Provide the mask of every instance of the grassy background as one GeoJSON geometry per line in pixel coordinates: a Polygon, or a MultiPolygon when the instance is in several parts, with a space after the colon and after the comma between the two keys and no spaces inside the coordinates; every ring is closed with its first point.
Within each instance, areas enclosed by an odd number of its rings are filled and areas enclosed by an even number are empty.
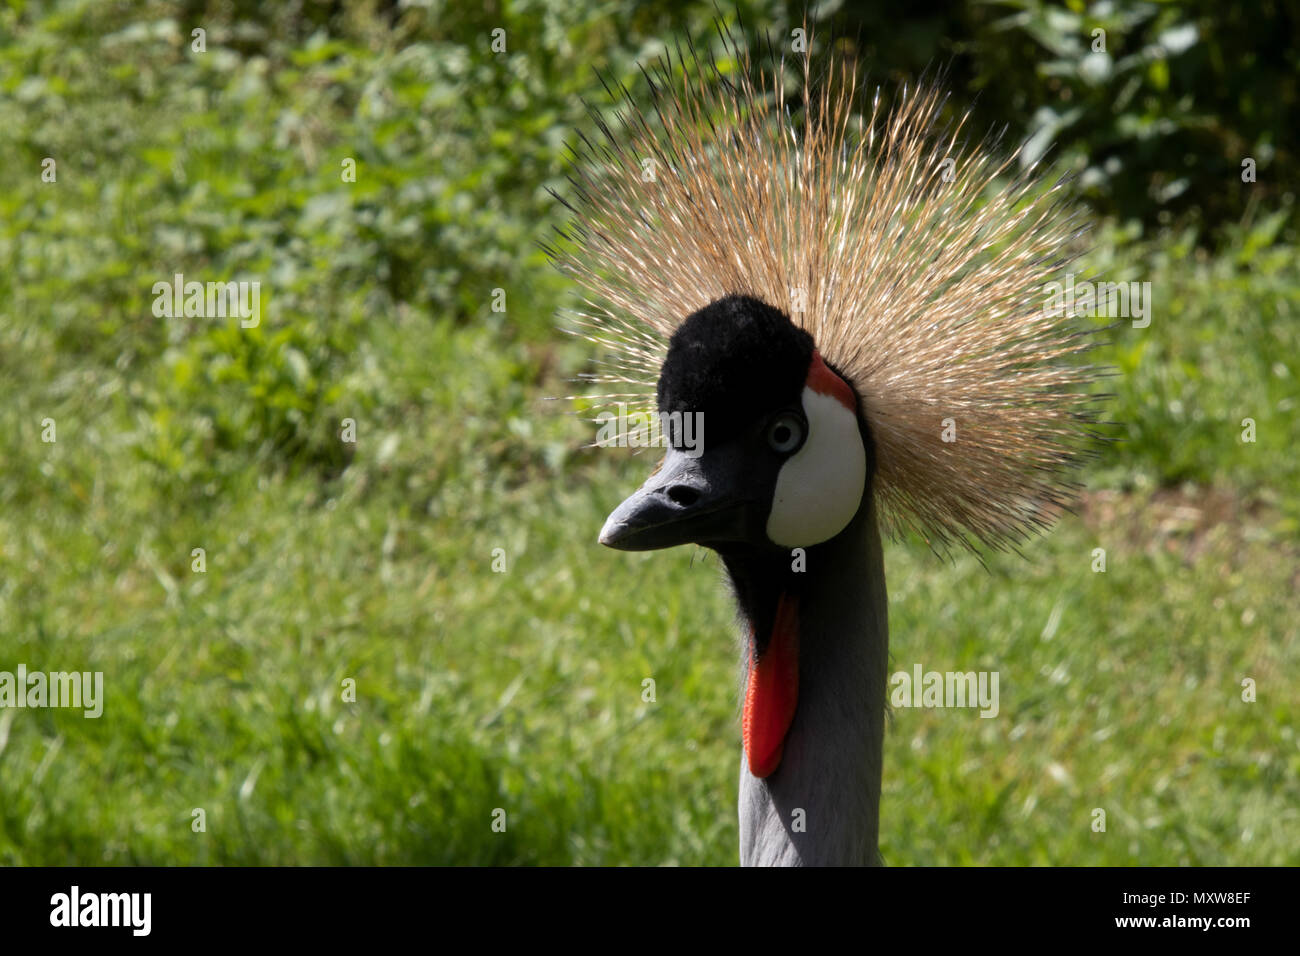
{"type": "MultiPolygon", "coordinates": [[[[620,6],[520,4],[445,28],[364,6],[260,23],[239,6],[60,4],[0,12],[0,429],[8,438],[0,471],[0,669],[103,670],[108,700],[98,721],[64,710],[0,710],[0,864],[411,863],[732,863],[736,857],[735,782],[739,759],[734,624],[715,559],[700,550],[628,556],[594,544],[605,513],[641,480],[652,459],[581,448],[591,434],[557,402],[592,356],[551,329],[567,291],[532,245],[558,215],[543,186],[563,187],[561,149],[594,89],[592,62],[621,74],[672,26],[703,34],[710,11],[614,17],[620,6]],[[263,326],[152,316],[150,286],[178,272],[200,280],[263,279],[263,326]],[[486,33],[500,22],[521,42],[504,62],[488,56],[486,33]],[[207,53],[188,49],[192,24],[208,24],[207,53]],[[356,446],[338,441],[345,417],[357,420],[356,446]],[[58,183],[40,181],[44,156],[57,158],[58,183]],[[358,160],[358,182],[339,182],[345,157],[358,160]],[[490,312],[492,289],[506,289],[507,313],[490,312]],[[191,572],[191,549],[206,549],[207,572],[191,572]],[[57,443],[41,442],[42,419],[56,420],[57,443]],[[207,832],[190,829],[193,809],[205,809],[207,832]],[[505,549],[507,572],[492,572],[493,549],[505,549]],[[491,829],[495,807],[509,814],[504,834],[491,829]],[[657,701],[642,702],[644,679],[656,680],[657,701]]],[[[1118,367],[1112,415],[1124,440],[1090,474],[1080,514],[1018,556],[937,560],[913,540],[887,546],[894,668],[1000,671],[1001,712],[898,710],[887,731],[881,850],[888,863],[1277,864],[1300,862],[1298,699],[1300,268],[1287,203],[1251,205],[1213,237],[1179,220],[1158,229],[1116,218],[1098,228],[1087,263],[1113,279],[1150,280],[1157,300],[1150,329],[1117,328],[1101,359],[1118,367]],[[1244,417],[1256,419],[1258,442],[1240,441],[1244,417]],[[1258,682],[1258,701],[1241,701],[1242,678],[1258,682]],[[1096,547],[1107,549],[1107,573],[1091,571],[1096,547]],[[1096,807],[1107,811],[1107,832],[1091,832],[1096,807]]]]}

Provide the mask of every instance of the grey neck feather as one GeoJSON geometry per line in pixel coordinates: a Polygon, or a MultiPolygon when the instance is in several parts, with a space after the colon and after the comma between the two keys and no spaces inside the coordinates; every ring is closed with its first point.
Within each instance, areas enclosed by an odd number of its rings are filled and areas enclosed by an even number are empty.
{"type": "Polygon", "coordinates": [[[800,644],[798,705],[786,738],[781,766],[765,780],[753,777],[742,753],[739,790],[740,858],[741,865],[878,865],[878,820],[885,708],[888,631],[883,556],[871,493],[846,531],[808,555],[810,577],[799,607],[800,644]]]}

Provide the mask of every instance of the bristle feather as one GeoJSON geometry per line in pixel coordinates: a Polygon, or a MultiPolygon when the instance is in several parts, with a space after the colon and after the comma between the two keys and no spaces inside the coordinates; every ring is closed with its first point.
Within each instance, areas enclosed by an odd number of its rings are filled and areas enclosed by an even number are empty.
{"type": "MultiPolygon", "coordinates": [[[[1083,230],[1065,195],[1067,176],[1043,188],[1034,165],[1013,173],[1019,150],[1000,157],[988,146],[964,142],[968,115],[941,127],[944,96],[931,86],[907,88],[886,115],[877,88],[866,118],[856,112],[861,95],[856,71],[838,59],[814,79],[810,57],[802,55],[802,117],[790,113],[783,60],[769,47],[770,70],[756,69],[731,32],[719,25],[722,42],[738,69],[726,76],[711,52],[702,58],[692,43],[641,72],[650,96],[644,110],[625,85],[600,81],[622,107],[619,134],[590,106],[599,144],[579,133],[574,199],[561,200],[576,220],[546,252],[587,291],[575,330],[606,352],[604,374],[589,381],[644,389],[639,405],[649,407],[668,338],[685,316],[730,292],[752,295],[778,307],[814,336],[821,354],[857,388],[876,447],[876,489],[889,530],[919,532],[939,551],[954,543],[1012,548],[1065,511],[1074,492],[1068,470],[1098,446],[1096,396],[1086,392],[1098,370],[1076,361],[1093,344],[1068,316],[1049,317],[1042,306],[1042,286],[1075,257],[1071,246],[1083,230]],[[955,419],[957,441],[941,441],[942,419],[955,419]],[[943,160],[955,159],[956,180],[944,183],[943,160]],[[642,160],[654,160],[655,180],[643,181],[642,160]],[[794,311],[794,289],[804,292],[806,312],[794,311]]],[[[610,402],[630,397],[612,393],[587,399],[610,402]]]]}

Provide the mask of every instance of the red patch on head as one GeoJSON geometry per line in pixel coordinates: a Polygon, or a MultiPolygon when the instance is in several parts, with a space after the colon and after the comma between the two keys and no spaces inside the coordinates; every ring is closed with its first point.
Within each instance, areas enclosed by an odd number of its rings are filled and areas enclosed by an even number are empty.
{"type": "Polygon", "coordinates": [[[834,398],[850,411],[856,414],[857,404],[855,395],[848,383],[825,364],[818,351],[814,349],[810,366],[806,380],[806,386],[819,393],[834,398]]]}
{"type": "Polygon", "coordinates": [[[744,747],[750,771],[756,777],[765,778],[777,769],[783,756],[784,740],[795,712],[798,696],[798,599],[783,594],[779,600],[773,624],[773,632],[762,655],[751,659],[742,719],[744,747]]]}

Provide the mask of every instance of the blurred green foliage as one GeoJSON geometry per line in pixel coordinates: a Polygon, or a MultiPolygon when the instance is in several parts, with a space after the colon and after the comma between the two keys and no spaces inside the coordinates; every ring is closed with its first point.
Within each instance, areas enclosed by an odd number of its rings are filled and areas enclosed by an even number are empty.
{"type": "Polygon", "coordinates": [[[1295,198],[1300,185],[1300,130],[1293,119],[1300,111],[1300,4],[1292,0],[1265,0],[1249,4],[1225,4],[1207,0],[1097,0],[979,0],[971,3],[898,5],[832,2],[813,5],[813,12],[856,41],[862,61],[878,78],[891,83],[914,78],[928,68],[941,67],[963,106],[973,105],[977,130],[1006,128],[1008,144],[1025,143],[1025,162],[1044,156],[1079,175],[1080,194],[1101,214],[1151,227],[1173,225],[1197,227],[1198,243],[1216,247],[1248,208],[1287,213],[1276,228],[1293,245],[1296,241],[1295,198]],[[1256,182],[1242,182],[1244,159],[1256,160],[1256,182]]]}
{"type": "MultiPolygon", "coordinates": [[[[377,408],[383,375],[362,360],[368,319],[401,306],[453,321],[493,321],[492,290],[505,289],[518,305],[556,301],[563,287],[536,247],[560,217],[547,188],[565,192],[565,144],[589,124],[582,97],[607,113],[612,109],[593,71],[634,83],[636,66],[679,35],[714,44],[711,6],[679,3],[656,6],[525,2],[468,9],[439,4],[385,4],[127,3],[18,4],[0,14],[0,122],[10,133],[2,148],[13,186],[0,202],[9,230],[0,240],[3,292],[19,314],[34,303],[54,303],[41,332],[52,349],[92,355],[106,368],[132,372],[132,388],[120,397],[140,415],[132,446],[169,481],[199,482],[243,464],[247,446],[272,467],[307,466],[334,475],[347,463],[328,421],[377,408]],[[155,321],[146,306],[150,282],[180,273],[210,281],[261,278],[276,329],[245,336],[207,321],[155,321]],[[58,186],[27,174],[49,157],[57,162],[58,186]],[[506,50],[492,53],[492,30],[505,30],[506,50]],[[194,29],[204,29],[205,52],[195,52],[194,29]],[[356,183],[341,177],[347,162],[356,163],[356,183]],[[91,295],[103,306],[88,311],[76,304],[91,295]]],[[[1295,107],[1295,44],[1283,41],[1290,8],[1268,3],[1245,19],[1181,4],[1101,3],[1085,8],[1021,0],[1019,8],[979,3],[938,12],[819,5],[810,17],[851,41],[871,75],[887,85],[946,62],[948,82],[975,101],[978,124],[1008,123],[1034,156],[1051,147],[1062,168],[1079,168],[1081,196],[1149,233],[1161,222],[1214,247],[1238,221],[1268,226],[1265,245],[1293,239],[1294,127],[1282,121],[1295,107]],[[1242,184],[1238,164],[1245,153],[1259,159],[1259,183],[1242,184]],[[1104,29],[1108,53],[1090,51],[1094,29],[1104,29]]],[[[797,6],[764,1],[732,12],[749,31],[783,36],[803,15],[797,6]]],[[[514,309],[506,335],[549,335],[550,308],[514,309]]]]}
{"type": "Polygon", "coordinates": [[[1289,239],[1295,241],[1294,207],[1300,134],[1292,119],[1300,105],[1300,4],[1269,1],[1247,5],[1200,2],[1111,2],[1054,4],[1038,0],[1009,0],[991,5],[1016,11],[990,25],[1003,38],[979,37],[973,46],[996,60],[980,58],[977,82],[1009,116],[1027,117],[1027,159],[1055,147],[1062,162],[1081,171],[1081,190],[1099,212],[1151,224],[1191,223],[1212,240],[1256,203],[1264,210],[1284,210],[1289,239]],[[1256,160],[1255,182],[1243,183],[1243,161],[1256,160]]]}

